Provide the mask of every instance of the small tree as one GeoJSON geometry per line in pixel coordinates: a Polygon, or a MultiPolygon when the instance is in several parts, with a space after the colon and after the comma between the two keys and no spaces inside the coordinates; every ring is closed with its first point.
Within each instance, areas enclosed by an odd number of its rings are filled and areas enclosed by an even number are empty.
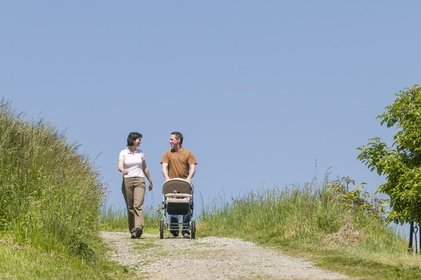
{"type": "Polygon", "coordinates": [[[372,170],[376,170],[378,174],[386,177],[387,182],[379,186],[378,191],[389,196],[391,210],[387,219],[401,224],[411,222],[421,223],[421,86],[415,85],[396,94],[397,97],[393,104],[389,105],[385,108],[386,112],[378,116],[381,121],[381,125],[385,124],[389,127],[396,127],[393,144],[390,148],[379,138],[372,138],[369,143],[357,148],[362,151],[357,157],[372,170]]]}

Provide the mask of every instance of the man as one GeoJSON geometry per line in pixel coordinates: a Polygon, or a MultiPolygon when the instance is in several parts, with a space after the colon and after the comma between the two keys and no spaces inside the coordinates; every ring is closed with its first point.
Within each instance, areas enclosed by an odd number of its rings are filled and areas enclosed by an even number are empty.
{"type": "MultiPolygon", "coordinates": [[[[161,160],[162,172],[166,180],[174,178],[181,178],[191,182],[196,170],[196,166],[197,162],[195,157],[193,153],[187,149],[183,147],[183,137],[182,133],[178,132],[171,132],[169,141],[171,148],[169,151],[165,152],[161,160]]],[[[183,237],[189,237],[190,234],[188,225],[189,225],[191,218],[191,213],[183,215],[183,229],[182,231],[183,237]]],[[[178,223],[178,216],[171,216],[171,223],[178,223]]],[[[178,230],[171,231],[171,232],[175,238],[179,234],[178,230]]]]}

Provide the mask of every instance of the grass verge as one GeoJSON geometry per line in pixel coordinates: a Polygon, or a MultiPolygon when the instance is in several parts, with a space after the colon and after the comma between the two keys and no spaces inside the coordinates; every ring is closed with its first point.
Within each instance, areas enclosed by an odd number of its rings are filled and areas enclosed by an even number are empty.
{"type": "Polygon", "coordinates": [[[88,263],[77,257],[57,251],[45,252],[39,250],[29,245],[22,245],[14,241],[12,237],[4,235],[0,237],[0,279],[10,280],[19,279],[50,280],[48,279],[73,279],[77,280],[82,279],[90,280],[109,279],[118,280],[129,279],[140,279],[134,273],[123,267],[107,260],[104,253],[102,257],[98,257],[95,263],[88,263]]]}
{"type": "Polygon", "coordinates": [[[240,199],[236,199],[220,208],[202,213],[198,227],[198,234],[202,236],[216,235],[240,238],[282,251],[290,255],[308,259],[320,267],[358,277],[362,279],[421,279],[421,257],[407,255],[407,242],[384,222],[384,204],[367,194],[361,185],[352,191],[348,191],[348,186],[341,182],[326,181],[321,187],[311,184],[281,189],[268,190],[261,193],[251,193],[240,199]]]}

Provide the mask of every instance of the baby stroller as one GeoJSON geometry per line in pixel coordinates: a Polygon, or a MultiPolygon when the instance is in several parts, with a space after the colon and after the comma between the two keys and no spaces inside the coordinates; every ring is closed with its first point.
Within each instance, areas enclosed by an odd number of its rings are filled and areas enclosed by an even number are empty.
{"type": "Polygon", "coordinates": [[[193,215],[193,185],[188,181],[184,179],[178,178],[174,178],[164,182],[162,191],[163,195],[162,216],[160,220],[160,239],[164,239],[164,230],[168,229],[172,232],[178,230],[180,226],[186,230],[188,228],[190,232],[190,238],[195,239],[196,228],[196,224],[194,220],[190,218],[190,222],[186,224],[177,220],[178,222],[171,221],[171,215],[183,215],[190,214],[191,218],[193,215]]]}

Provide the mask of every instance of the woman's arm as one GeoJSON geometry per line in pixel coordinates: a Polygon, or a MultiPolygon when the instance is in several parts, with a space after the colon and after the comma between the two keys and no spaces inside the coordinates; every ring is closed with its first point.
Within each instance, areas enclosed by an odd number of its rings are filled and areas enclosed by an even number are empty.
{"type": "Polygon", "coordinates": [[[128,174],[127,168],[126,170],[124,167],[124,159],[120,159],[122,160],[119,160],[118,165],[118,170],[124,175],[128,174]]]}
{"type": "Polygon", "coordinates": [[[145,160],[143,160],[142,163],[142,168],[145,175],[148,180],[149,184],[149,190],[150,192],[153,188],[153,184],[151,176],[147,165],[145,160]]]}

